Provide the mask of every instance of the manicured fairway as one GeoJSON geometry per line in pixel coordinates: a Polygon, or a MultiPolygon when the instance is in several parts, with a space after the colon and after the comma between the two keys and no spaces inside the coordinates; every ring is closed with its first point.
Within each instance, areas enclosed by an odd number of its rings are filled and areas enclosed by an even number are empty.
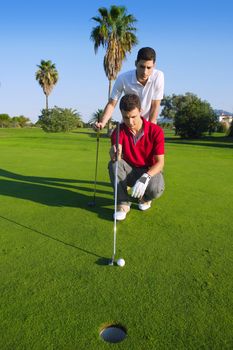
{"type": "Polygon", "coordinates": [[[125,267],[109,267],[105,261],[112,256],[113,238],[113,196],[107,173],[109,139],[101,136],[98,171],[97,202],[96,208],[88,208],[87,203],[92,199],[96,149],[95,135],[87,129],[67,134],[46,134],[38,129],[0,129],[0,341],[0,350],[53,350],[91,350],[114,349],[138,350],[201,349],[216,350],[233,349],[233,226],[232,222],[233,202],[233,143],[218,136],[204,140],[181,141],[170,134],[167,135],[165,176],[166,192],[147,212],[139,212],[135,204],[125,222],[120,222],[117,227],[117,257],[123,257],[126,262],[125,267]],[[115,321],[126,327],[128,336],[122,343],[109,344],[100,339],[99,332],[102,326],[115,321]]]}

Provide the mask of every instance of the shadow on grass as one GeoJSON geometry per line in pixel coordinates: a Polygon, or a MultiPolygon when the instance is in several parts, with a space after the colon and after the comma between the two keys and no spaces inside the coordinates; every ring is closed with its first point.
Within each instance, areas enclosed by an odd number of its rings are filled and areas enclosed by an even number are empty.
{"type": "Polygon", "coordinates": [[[108,266],[111,260],[110,258],[102,257],[100,257],[96,262],[97,265],[102,266],[108,266]]]}
{"type": "MultiPolygon", "coordinates": [[[[40,231],[31,227],[25,225],[8,218],[1,215],[0,214],[0,218],[5,220],[16,225],[24,228],[31,231],[57,242],[67,246],[70,247],[77,249],[82,252],[96,257],[98,258],[97,262],[102,260],[109,261],[109,259],[102,257],[99,255],[97,255],[97,254],[82,248],[77,246],[63,241],[57,238],[53,237],[46,233],[40,231]]],[[[102,263],[101,265],[103,265],[102,263]]]]}
{"type": "Polygon", "coordinates": [[[97,182],[96,193],[96,205],[93,207],[89,207],[88,203],[93,200],[93,193],[94,185],[92,181],[82,180],[63,179],[46,177],[25,176],[10,172],[0,168],[0,176],[8,179],[0,179],[0,195],[2,195],[28,200],[49,206],[81,208],[96,213],[103,219],[112,221],[112,210],[105,207],[113,205],[113,199],[105,198],[98,198],[98,194],[112,194],[111,186],[109,183],[101,182],[97,182]],[[108,190],[98,189],[98,185],[105,186],[110,189],[108,190]],[[86,184],[93,186],[82,186],[86,184]],[[74,185],[76,182],[80,186],[74,185]],[[82,193],[87,191],[87,194],[82,193]]]}
{"type": "MultiPolygon", "coordinates": [[[[78,131],[72,131],[73,134],[87,135],[92,138],[96,138],[97,133],[93,130],[90,129],[89,131],[82,131],[76,130],[78,131]]],[[[108,134],[107,135],[107,130],[105,130],[100,133],[100,138],[106,138],[110,140],[110,138],[108,134]]]]}
{"type": "MultiPolygon", "coordinates": [[[[67,179],[50,177],[46,177],[28,176],[18,174],[2,169],[0,169],[0,176],[4,177],[21,181],[29,182],[34,183],[47,184],[57,186],[65,186],[70,188],[79,189],[79,188],[83,190],[84,189],[90,191],[90,187],[87,188],[75,186],[67,184],[68,183],[93,184],[93,181],[74,179],[67,179]]],[[[103,185],[107,187],[111,187],[110,183],[102,182],[98,182],[99,185],[103,185]]],[[[107,194],[110,192],[106,192],[107,194]]]]}
{"type": "Polygon", "coordinates": [[[194,146],[214,147],[219,148],[233,148],[233,138],[225,137],[221,137],[208,136],[198,139],[184,139],[173,137],[166,137],[165,140],[166,143],[171,143],[178,144],[182,145],[182,144],[194,146]]]}

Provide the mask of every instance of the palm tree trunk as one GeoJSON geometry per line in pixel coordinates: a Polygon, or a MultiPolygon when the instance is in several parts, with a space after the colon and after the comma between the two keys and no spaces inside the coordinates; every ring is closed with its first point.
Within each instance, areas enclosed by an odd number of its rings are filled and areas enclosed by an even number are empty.
{"type": "Polygon", "coordinates": [[[48,110],[48,95],[46,95],[46,110],[48,110]]]}
{"type": "Polygon", "coordinates": [[[109,84],[108,97],[108,101],[110,98],[112,86],[112,82],[113,81],[109,80],[109,84]]]}
{"type": "MultiPolygon", "coordinates": [[[[110,118],[107,125],[107,133],[110,137],[112,126],[111,118],[110,118]]],[[[109,80],[109,84],[108,95],[108,101],[109,101],[111,93],[112,85],[112,80],[109,80]]]]}

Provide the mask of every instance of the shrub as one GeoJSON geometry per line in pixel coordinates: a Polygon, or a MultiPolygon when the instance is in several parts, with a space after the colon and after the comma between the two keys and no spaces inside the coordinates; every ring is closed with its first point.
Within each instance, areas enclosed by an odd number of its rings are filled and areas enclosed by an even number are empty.
{"type": "Polygon", "coordinates": [[[220,133],[224,133],[226,134],[229,128],[226,123],[222,122],[218,122],[216,128],[216,132],[220,133]]]}
{"type": "Polygon", "coordinates": [[[230,127],[228,131],[228,135],[226,136],[233,137],[233,120],[230,125],[230,127]]]}
{"type": "Polygon", "coordinates": [[[39,123],[43,130],[47,132],[67,132],[75,128],[83,126],[82,125],[82,121],[80,115],[74,110],[65,108],[65,109],[55,106],[54,108],[50,109],[44,109],[42,110],[42,114],[39,118],[39,123]]]}
{"type": "Polygon", "coordinates": [[[197,138],[202,136],[205,131],[210,133],[214,130],[216,123],[217,117],[210,105],[205,101],[203,101],[193,94],[188,93],[188,94],[181,96],[176,96],[176,107],[175,122],[176,134],[184,138],[197,138]]]}

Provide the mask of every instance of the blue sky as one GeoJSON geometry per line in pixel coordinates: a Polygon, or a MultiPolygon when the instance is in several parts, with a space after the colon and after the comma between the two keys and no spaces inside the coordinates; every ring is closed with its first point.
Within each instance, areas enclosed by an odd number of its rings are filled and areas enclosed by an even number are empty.
{"type": "MultiPolygon", "coordinates": [[[[104,52],[101,48],[96,56],[90,38],[91,29],[97,24],[90,18],[96,15],[98,8],[103,6],[108,8],[112,5],[125,5],[127,10],[137,18],[137,35],[139,40],[138,44],[127,57],[121,72],[134,68],[134,63],[138,49],[144,46],[151,46],[157,51],[157,68],[163,71],[165,75],[165,91],[166,95],[190,92],[197,94],[200,98],[209,102],[213,108],[224,109],[233,113],[233,5],[231,0],[214,1],[208,0],[185,1],[181,0],[175,0],[157,1],[153,0],[143,1],[97,1],[93,0],[80,2],[73,0],[61,1],[57,0],[25,1],[8,0],[0,3],[0,113],[7,113],[11,116],[22,115],[29,117],[32,121],[36,121],[41,110],[45,105],[45,98],[41,88],[35,79],[35,72],[41,59],[50,60],[55,63],[59,74],[59,80],[49,98],[49,107],[57,106],[75,109],[82,114],[83,120],[88,121],[96,110],[104,107],[107,101],[108,82],[103,69],[103,62],[104,52]]],[[[119,120],[120,114],[117,107],[113,117],[119,120]]]]}

